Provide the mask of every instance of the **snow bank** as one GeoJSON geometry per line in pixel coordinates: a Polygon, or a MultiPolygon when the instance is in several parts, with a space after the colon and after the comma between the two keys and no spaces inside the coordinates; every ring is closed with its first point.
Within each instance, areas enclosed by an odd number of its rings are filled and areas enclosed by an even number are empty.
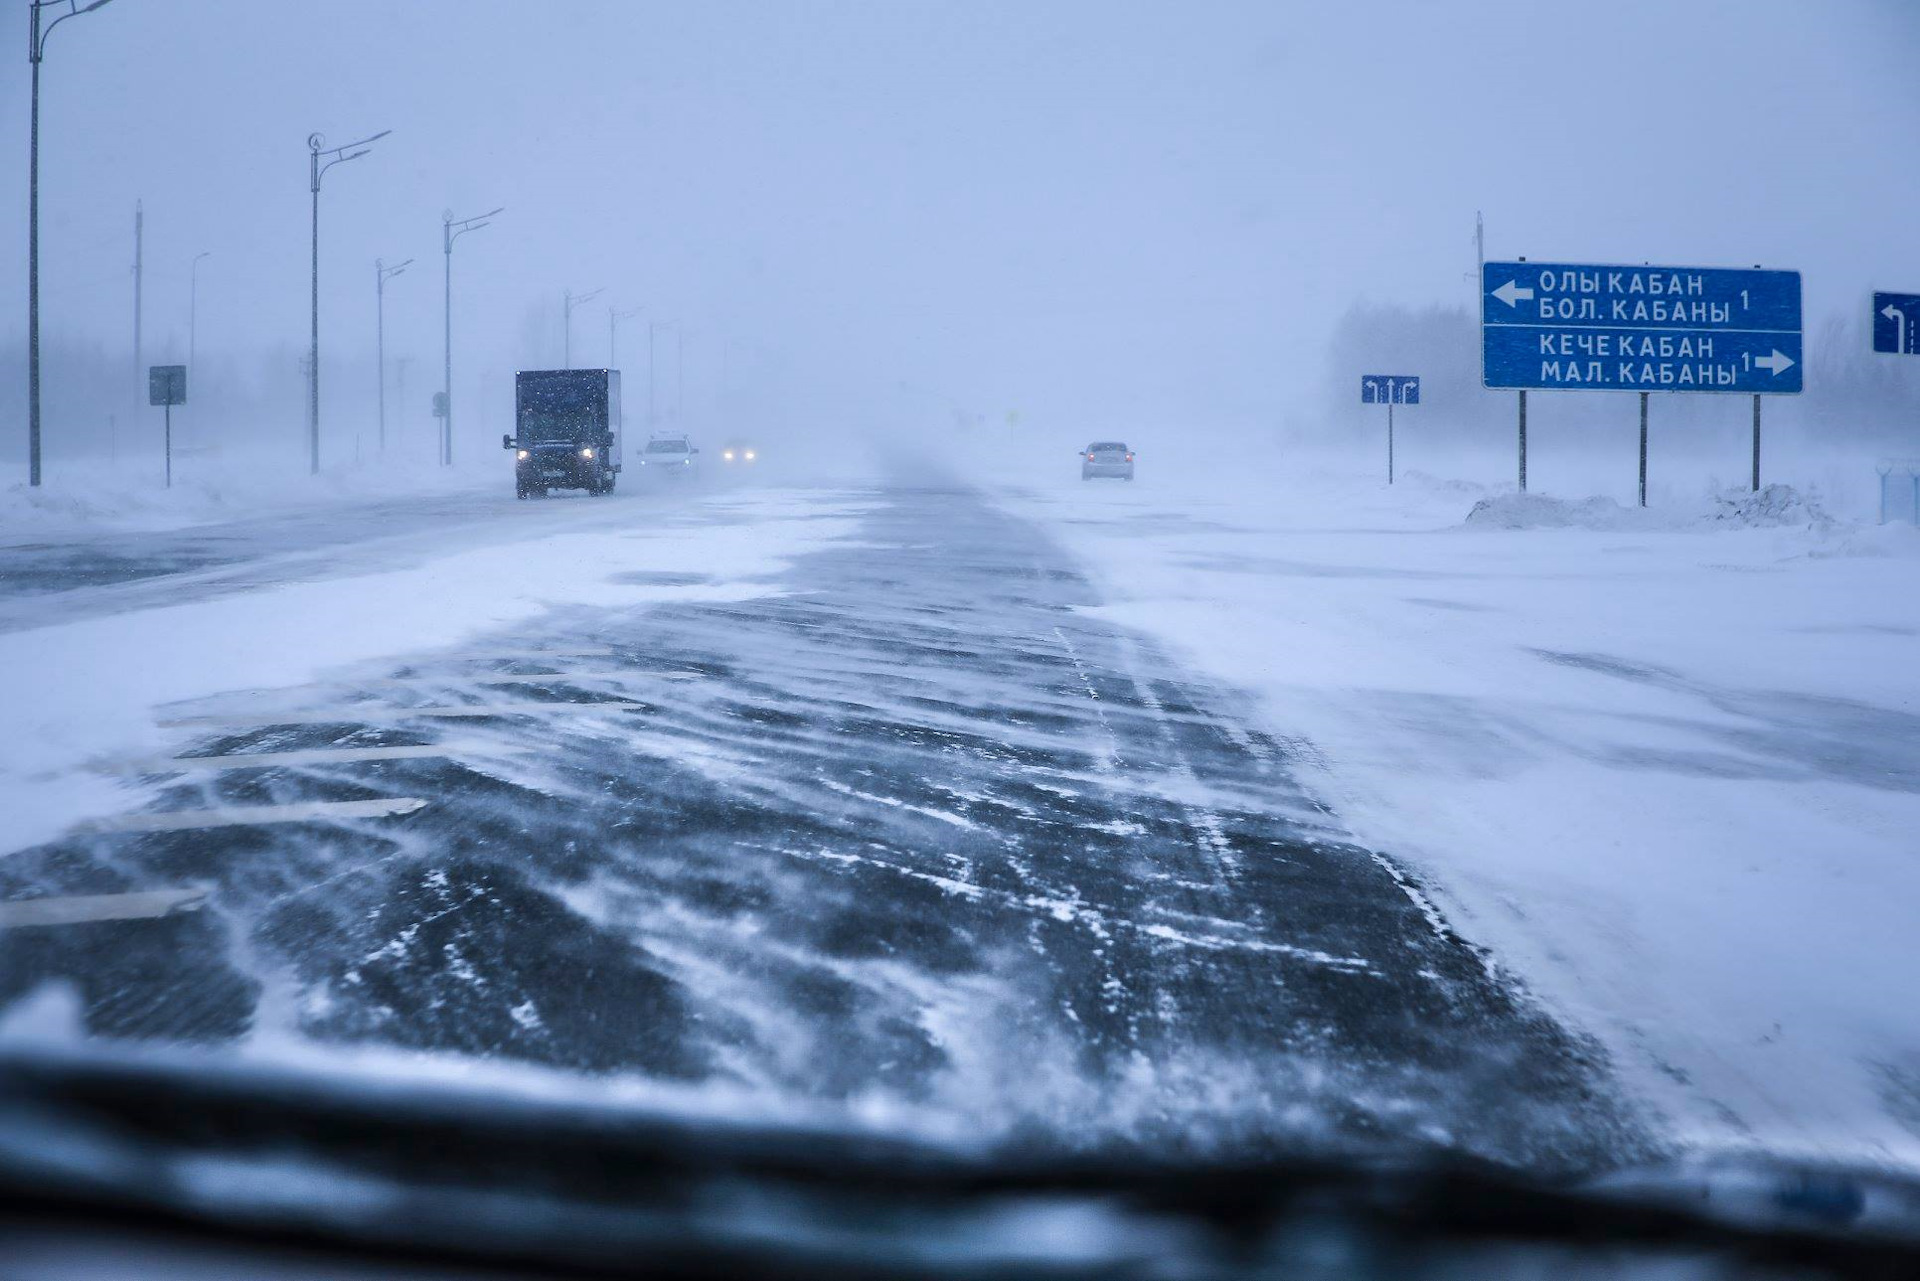
{"type": "Polygon", "coordinates": [[[0,748],[0,812],[8,817],[0,855],[53,838],[76,822],[135,809],[147,799],[147,784],[87,768],[101,761],[177,750],[180,733],[155,727],[157,707],[237,690],[258,693],[339,675],[380,675],[391,661],[462,644],[575,603],[622,607],[691,599],[748,599],[780,590],[770,577],[795,557],[852,534],[863,505],[844,493],[768,489],[712,496],[678,511],[672,523],[634,525],[622,506],[596,506],[576,530],[527,539],[513,556],[458,545],[420,545],[411,568],[287,584],[0,634],[0,670],[44,674],[10,696],[0,748]],[[663,583],[659,577],[694,563],[706,577],[696,584],[663,583]]]}
{"type": "Polygon", "coordinates": [[[1813,558],[1854,557],[1891,557],[1920,558],[1920,526],[1902,522],[1875,526],[1838,525],[1827,531],[1829,537],[1812,547],[1807,554],[1813,558]]]}
{"type": "Polygon", "coordinates": [[[1475,503],[1465,519],[1469,527],[1506,529],[1577,528],[1600,530],[1643,529],[1670,526],[1673,518],[1654,513],[1648,509],[1626,508],[1610,499],[1602,497],[1569,500],[1542,494],[1513,492],[1484,498],[1475,503]]]}
{"type": "Polygon", "coordinates": [[[361,501],[467,492],[501,485],[502,470],[477,464],[445,469],[429,466],[339,468],[312,475],[251,468],[235,463],[178,471],[170,489],[159,480],[97,470],[51,474],[41,487],[31,487],[22,479],[0,489],[0,536],[32,537],[95,530],[173,529],[361,501]]]}
{"type": "Polygon", "coordinates": [[[1757,492],[1733,492],[1716,497],[1709,519],[1719,524],[1737,527],[1765,527],[1796,526],[1825,529],[1835,523],[1814,498],[1803,494],[1789,484],[1768,484],[1757,492]]]}
{"type": "Polygon", "coordinates": [[[1709,494],[1701,508],[1631,508],[1605,497],[1566,499],[1538,493],[1506,492],[1478,500],[1463,522],[1470,527],[1492,529],[1574,528],[1601,531],[1634,531],[1683,529],[1691,527],[1750,528],[1800,527],[1827,531],[1836,524],[1814,498],[1787,484],[1771,484],[1756,493],[1743,489],[1709,494]]]}

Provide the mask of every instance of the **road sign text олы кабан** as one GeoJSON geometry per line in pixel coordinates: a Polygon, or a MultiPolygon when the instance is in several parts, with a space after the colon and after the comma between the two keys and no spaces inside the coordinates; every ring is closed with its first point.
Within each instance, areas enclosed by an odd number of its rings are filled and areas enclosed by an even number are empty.
{"type": "Polygon", "coordinates": [[[1802,390],[1801,275],[1793,271],[1488,261],[1482,271],[1483,383],[1490,388],[1796,394],[1802,390]]]}

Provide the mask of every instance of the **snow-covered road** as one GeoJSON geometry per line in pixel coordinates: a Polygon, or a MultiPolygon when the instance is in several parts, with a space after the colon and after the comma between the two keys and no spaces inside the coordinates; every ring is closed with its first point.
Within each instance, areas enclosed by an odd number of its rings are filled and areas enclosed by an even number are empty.
{"type": "Polygon", "coordinates": [[[298,534],[267,521],[210,560],[103,570],[99,584],[13,597],[0,664],[46,674],[16,702],[0,786],[22,824],[0,867],[0,1003],[68,1000],[93,1034],[220,1043],[245,1056],[322,1043],[488,1057],[884,1114],[941,1118],[958,1131],[1197,1145],[1335,1140],[1435,1142],[1525,1163],[1586,1168],[1649,1155],[1658,1143],[1593,1042],[1533,1004],[1450,920],[1396,850],[1357,844],[1314,780],[1315,746],[1248,710],[1239,682],[1197,672],[1142,628],[1105,616],[1126,599],[1095,584],[1052,531],[952,481],[897,472],[853,488],[740,490],[654,503],[449,498],[441,533],[427,511],[298,534]]]}

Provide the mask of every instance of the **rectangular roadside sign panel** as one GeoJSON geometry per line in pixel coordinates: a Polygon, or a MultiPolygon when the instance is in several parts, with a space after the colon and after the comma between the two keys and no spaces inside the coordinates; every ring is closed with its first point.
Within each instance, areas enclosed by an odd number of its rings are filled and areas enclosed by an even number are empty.
{"type": "Polygon", "coordinates": [[[186,367],[182,365],[150,366],[149,375],[150,406],[168,406],[186,404],[186,367]]]}
{"type": "Polygon", "coordinates": [[[1420,381],[1418,376],[1379,375],[1363,375],[1361,388],[1363,404],[1401,404],[1416,405],[1420,403],[1419,389],[1420,381]]]}
{"type": "Polygon", "coordinates": [[[1920,295],[1876,291],[1872,296],[1872,348],[1875,352],[1893,354],[1920,354],[1920,295]]]}
{"type": "Polygon", "coordinates": [[[1482,274],[1483,383],[1489,388],[1795,394],[1802,391],[1803,359],[1800,275],[1798,271],[1592,264],[1486,262],[1482,274]]]}

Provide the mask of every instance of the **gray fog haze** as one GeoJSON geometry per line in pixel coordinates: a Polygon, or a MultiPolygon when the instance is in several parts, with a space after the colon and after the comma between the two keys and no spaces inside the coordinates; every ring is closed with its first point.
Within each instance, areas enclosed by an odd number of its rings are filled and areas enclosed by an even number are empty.
{"type": "MultiPolygon", "coordinates": [[[[456,384],[463,446],[481,445],[508,425],[512,369],[560,363],[562,290],[607,291],[574,314],[574,363],[607,363],[609,306],[643,309],[619,334],[630,402],[644,396],[648,321],[660,322],[661,395],[694,422],[952,422],[954,411],[1061,426],[1070,435],[1099,420],[1176,437],[1175,424],[1313,432],[1352,395],[1328,344],[1355,307],[1475,309],[1473,218],[1485,211],[1488,256],[1794,267],[1804,272],[1809,362],[1827,339],[1860,348],[1869,288],[1920,288],[1913,242],[1920,7],[1894,2],[1348,4],[452,3],[119,0],[54,32],[43,71],[42,276],[49,456],[94,442],[118,384],[135,406],[131,273],[134,202],[144,202],[146,361],[186,360],[190,263],[200,252],[194,413],[223,431],[298,444],[308,304],[307,134],[342,142],[390,128],[370,155],[329,173],[321,198],[323,396],[331,459],[373,413],[374,260],[415,260],[386,295],[391,413],[425,436],[427,396],[440,385],[441,214],[507,210],[454,253],[456,384]]],[[[28,64],[4,60],[8,163],[0,219],[6,398],[0,437],[8,465],[23,453],[28,64]]],[[[10,4],[6,48],[25,45],[26,6],[10,4]]],[[[1457,360],[1469,392],[1477,359],[1469,322],[1457,360]]]]}

